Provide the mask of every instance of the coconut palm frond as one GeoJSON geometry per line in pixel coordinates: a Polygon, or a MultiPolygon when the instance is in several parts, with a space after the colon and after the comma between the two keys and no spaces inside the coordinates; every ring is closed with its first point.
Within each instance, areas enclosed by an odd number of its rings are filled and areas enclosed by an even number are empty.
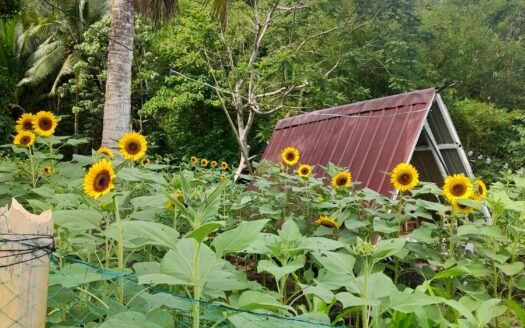
{"type": "Polygon", "coordinates": [[[230,6],[233,1],[234,0],[205,0],[205,5],[208,5],[211,1],[211,13],[213,17],[219,24],[222,30],[226,28],[229,11],[230,6]]]}
{"type": "Polygon", "coordinates": [[[74,73],[74,67],[76,63],[80,60],[80,55],[76,52],[74,52],[67,57],[59,71],[56,77],[50,92],[50,95],[55,95],[57,89],[62,78],[66,76],[71,75],[74,73]]]}
{"type": "Polygon", "coordinates": [[[38,84],[46,80],[47,78],[58,70],[64,60],[66,50],[63,42],[59,41],[55,41],[53,42],[45,43],[40,46],[32,57],[31,59],[33,63],[32,67],[25,74],[26,77],[19,82],[18,86],[27,85],[33,85],[38,84]]]}
{"type": "Polygon", "coordinates": [[[144,16],[152,21],[155,25],[159,25],[164,22],[172,18],[179,9],[179,0],[135,0],[135,4],[138,11],[144,16]]]}

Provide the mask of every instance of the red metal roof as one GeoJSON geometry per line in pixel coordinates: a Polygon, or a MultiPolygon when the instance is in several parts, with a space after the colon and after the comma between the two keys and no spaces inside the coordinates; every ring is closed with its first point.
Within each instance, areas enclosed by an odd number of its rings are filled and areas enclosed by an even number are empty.
{"type": "MultiPolygon", "coordinates": [[[[281,162],[280,155],[285,146],[296,147],[300,152],[300,163],[325,166],[330,162],[338,166],[349,168],[354,181],[359,181],[364,186],[388,196],[393,189],[386,174],[392,170],[398,163],[410,160],[422,128],[437,91],[433,88],[334,107],[280,120],[277,124],[262,158],[274,162],[281,162]]],[[[317,166],[312,173],[319,177],[325,172],[317,166]]]]}

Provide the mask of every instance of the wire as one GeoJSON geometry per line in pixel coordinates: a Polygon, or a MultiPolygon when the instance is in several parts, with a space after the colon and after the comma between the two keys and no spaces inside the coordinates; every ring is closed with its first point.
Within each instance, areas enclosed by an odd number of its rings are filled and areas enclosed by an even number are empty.
{"type": "Polygon", "coordinates": [[[35,260],[51,254],[55,251],[55,245],[53,235],[31,234],[0,233],[0,244],[15,243],[26,247],[12,248],[4,248],[0,249],[0,253],[11,253],[9,254],[0,256],[0,259],[20,257],[27,255],[32,255],[11,263],[0,265],[0,268],[10,267],[19,264],[35,260]],[[6,238],[2,236],[15,236],[19,238],[6,238]],[[44,252],[40,254],[39,252],[44,252]]]}
{"type": "Polygon", "coordinates": [[[85,22],[84,21],[84,20],[69,14],[64,10],[58,6],[55,5],[47,0],[42,0],[44,3],[53,8],[59,11],[63,14],[75,20],[77,20],[83,25],[99,34],[99,35],[108,37],[108,39],[117,44],[132,52],[133,52],[133,49],[115,39],[103,32],[95,28],[91,25],[85,22]]]}

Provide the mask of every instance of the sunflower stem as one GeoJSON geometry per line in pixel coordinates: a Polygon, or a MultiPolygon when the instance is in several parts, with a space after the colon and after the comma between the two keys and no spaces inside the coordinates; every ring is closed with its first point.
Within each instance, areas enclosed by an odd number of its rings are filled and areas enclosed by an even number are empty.
{"type": "MultiPolygon", "coordinates": [[[[113,198],[114,205],[114,209],[116,228],[117,253],[117,260],[118,268],[121,273],[124,271],[124,255],[123,238],[122,227],[120,217],[117,194],[113,198]]],[[[121,277],[119,282],[120,286],[118,293],[118,298],[120,303],[123,304],[124,300],[123,287],[123,280],[121,277]]]]}
{"type": "Polygon", "coordinates": [[[36,168],[36,164],[33,157],[33,149],[31,145],[28,150],[28,156],[30,161],[31,173],[31,177],[32,185],[33,189],[36,188],[37,182],[36,168]]]}
{"type": "Polygon", "coordinates": [[[193,269],[193,278],[194,288],[192,316],[193,318],[193,328],[200,328],[200,301],[202,290],[199,273],[199,255],[201,243],[194,239],[193,269]]]}

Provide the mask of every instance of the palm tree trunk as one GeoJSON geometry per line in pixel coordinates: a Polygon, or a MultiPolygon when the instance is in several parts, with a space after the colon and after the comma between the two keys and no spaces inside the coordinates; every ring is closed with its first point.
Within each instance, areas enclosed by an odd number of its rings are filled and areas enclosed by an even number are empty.
{"type": "Polygon", "coordinates": [[[133,55],[134,27],[134,13],[133,0],[114,0],[111,13],[112,19],[109,45],[108,52],[107,75],[104,113],[102,146],[115,147],[115,141],[127,132],[131,131],[131,82],[132,76],[131,71],[133,55]]]}

